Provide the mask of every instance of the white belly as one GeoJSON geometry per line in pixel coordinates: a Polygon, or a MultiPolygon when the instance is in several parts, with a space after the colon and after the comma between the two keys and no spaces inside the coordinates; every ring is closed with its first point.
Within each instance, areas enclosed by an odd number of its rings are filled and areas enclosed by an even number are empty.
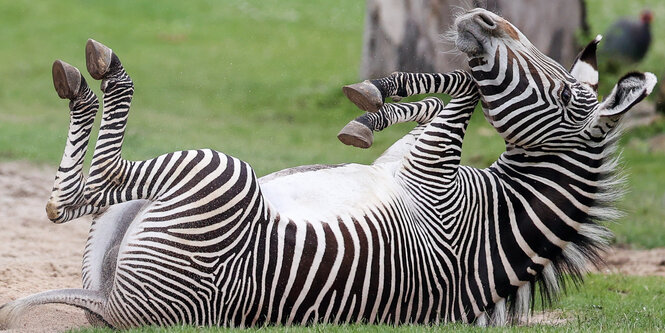
{"type": "Polygon", "coordinates": [[[338,216],[350,214],[357,216],[362,215],[368,208],[395,198],[400,192],[394,177],[395,169],[398,163],[385,163],[378,165],[369,165],[349,164],[327,168],[310,170],[298,168],[289,169],[265,176],[259,179],[263,195],[282,217],[295,220],[320,221],[330,221],[338,216]]]}

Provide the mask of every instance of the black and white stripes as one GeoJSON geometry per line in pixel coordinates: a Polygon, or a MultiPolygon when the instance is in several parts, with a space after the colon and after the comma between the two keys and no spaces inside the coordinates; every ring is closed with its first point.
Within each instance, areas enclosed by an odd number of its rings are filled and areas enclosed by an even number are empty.
{"type": "MultiPolygon", "coordinates": [[[[579,279],[589,258],[596,259],[609,233],[595,222],[613,218],[611,204],[616,197],[615,163],[611,156],[619,115],[650,92],[655,80],[654,75],[634,73],[624,77],[604,103],[598,104],[589,70],[572,70],[576,78],[536,50],[510,23],[487,11],[474,10],[457,18],[458,45],[470,55],[471,73],[460,71],[444,74],[399,73],[344,90],[354,102],[372,112],[357,118],[347,133],[377,131],[398,122],[416,121],[420,124],[371,165],[310,166],[286,170],[258,179],[249,164],[213,150],[178,151],[145,161],[128,161],[121,158],[122,143],[134,86],[113,51],[92,40],[86,48],[89,73],[103,82],[103,118],[88,178],[83,176],[81,166],[97,101],[88,89],[71,96],[71,123],[68,143],[47,208],[50,219],[59,224],[86,214],[104,211],[93,223],[84,257],[83,290],[59,290],[22,298],[0,308],[0,326],[7,326],[25,307],[56,302],[85,307],[92,322],[121,328],[146,325],[256,326],[266,324],[351,323],[439,323],[458,321],[500,325],[527,314],[536,282],[545,297],[555,296],[565,272],[579,279]],[[463,138],[470,117],[479,99],[487,118],[506,141],[507,150],[491,167],[481,170],[459,165],[463,138]],[[448,93],[454,98],[447,104],[434,97],[419,102],[382,105],[384,97],[423,93],[448,93]]],[[[76,81],[53,75],[57,87],[74,87],[76,81]]],[[[589,54],[583,53],[576,66],[588,64],[589,54]]],[[[79,72],[62,64],[67,73],[79,72]]]]}

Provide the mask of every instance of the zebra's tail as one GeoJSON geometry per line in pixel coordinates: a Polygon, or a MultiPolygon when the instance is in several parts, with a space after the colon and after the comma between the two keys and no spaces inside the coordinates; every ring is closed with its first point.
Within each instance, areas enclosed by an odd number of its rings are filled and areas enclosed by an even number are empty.
{"type": "Polygon", "coordinates": [[[85,309],[98,315],[103,319],[103,307],[106,300],[103,294],[98,291],[82,289],[57,289],[43,292],[24,297],[8,303],[0,307],[0,330],[11,328],[16,322],[23,312],[31,307],[42,304],[57,303],[65,304],[85,309]]]}

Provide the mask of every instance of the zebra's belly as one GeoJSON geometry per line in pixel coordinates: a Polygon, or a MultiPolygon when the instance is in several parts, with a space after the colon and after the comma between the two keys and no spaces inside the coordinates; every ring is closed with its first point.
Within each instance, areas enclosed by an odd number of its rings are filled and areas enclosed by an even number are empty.
{"type": "Polygon", "coordinates": [[[323,168],[292,173],[286,172],[281,172],[261,178],[260,183],[263,196],[282,218],[295,220],[318,221],[335,221],[340,216],[362,216],[369,207],[376,207],[395,200],[396,197],[401,196],[401,189],[395,181],[394,174],[397,163],[387,163],[378,165],[369,165],[349,164],[327,168],[323,168]]]}
{"type": "Polygon", "coordinates": [[[321,169],[264,178],[260,182],[263,199],[279,214],[267,214],[278,218],[264,220],[259,213],[249,220],[245,215],[251,212],[252,204],[222,219],[212,218],[201,224],[188,224],[187,234],[179,231],[178,221],[154,219],[152,210],[159,211],[159,205],[151,204],[129,226],[119,249],[114,283],[106,307],[108,322],[117,327],[128,327],[147,324],[168,325],[175,324],[253,326],[265,323],[300,324],[315,322],[370,322],[374,323],[435,322],[444,317],[451,304],[449,282],[437,278],[445,261],[437,251],[432,251],[426,233],[410,213],[410,207],[393,176],[395,165],[365,166],[351,164],[329,169],[321,169]]]}
{"type": "Polygon", "coordinates": [[[258,223],[246,234],[240,233],[239,245],[226,252],[216,246],[210,249],[224,254],[214,259],[204,253],[179,253],[177,257],[168,258],[165,253],[156,253],[154,245],[137,244],[127,249],[124,259],[118,262],[117,279],[107,305],[108,321],[118,328],[142,325],[173,325],[182,323],[206,326],[259,326],[268,323],[288,325],[314,323],[430,323],[450,319],[449,309],[455,307],[456,289],[449,286],[454,277],[441,279],[441,272],[450,269],[447,274],[456,275],[446,264],[440,253],[432,252],[428,245],[429,241],[412,228],[413,220],[385,221],[375,214],[361,219],[343,218],[333,222],[308,222],[283,219],[258,223]]]}

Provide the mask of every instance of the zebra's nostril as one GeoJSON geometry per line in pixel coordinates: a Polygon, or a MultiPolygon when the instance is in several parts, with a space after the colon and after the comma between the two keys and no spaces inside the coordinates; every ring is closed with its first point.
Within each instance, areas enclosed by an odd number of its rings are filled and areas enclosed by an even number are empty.
{"type": "Polygon", "coordinates": [[[479,13],[475,16],[474,20],[484,28],[490,30],[494,30],[497,26],[495,22],[490,16],[485,13],[479,13]]]}

